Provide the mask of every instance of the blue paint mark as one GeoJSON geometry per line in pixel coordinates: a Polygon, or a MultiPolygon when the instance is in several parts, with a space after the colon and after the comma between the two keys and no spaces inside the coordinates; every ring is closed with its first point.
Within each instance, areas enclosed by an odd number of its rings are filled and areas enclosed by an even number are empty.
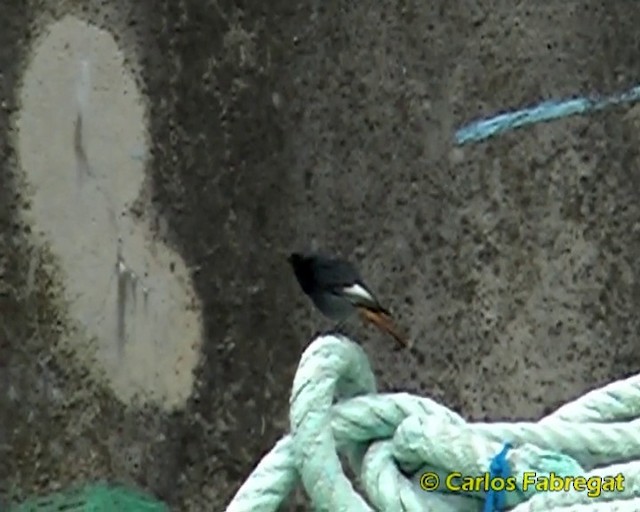
{"type": "Polygon", "coordinates": [[[598,111],[611,106],[640,101],[640,86],[637,86],[626,92],[603,98],[582,98],[546,101],[538,105],[513,112],[500,114],[490,118],[473,122],[457,130],[455,134],[456,145],[462,145],[473,142],[477,142],[514,129],[533,124],[575,115],[598,111]]]}

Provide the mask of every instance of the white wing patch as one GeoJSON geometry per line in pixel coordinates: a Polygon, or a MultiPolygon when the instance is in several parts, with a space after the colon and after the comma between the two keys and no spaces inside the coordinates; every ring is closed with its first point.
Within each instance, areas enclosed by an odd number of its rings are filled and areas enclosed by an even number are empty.
{"type": "Polygon", "coordinates": [[[345,295],[356,301],[363,301],[371,303],[376,303],[376,299],[371,295],[371,293],[362,286],[358,284],[354,284],[350,286],[343,288],[342,291],[345,295]]]}

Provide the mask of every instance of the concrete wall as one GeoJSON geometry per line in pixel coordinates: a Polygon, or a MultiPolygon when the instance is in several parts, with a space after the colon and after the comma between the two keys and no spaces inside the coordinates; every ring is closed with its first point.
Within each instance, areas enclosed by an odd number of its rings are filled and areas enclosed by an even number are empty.
{"type": "Polygon", "coordinates": [[[638,206],[640,109],[627,107],[520,130],[474,146],[454,147],[454,129],[479,116],[549,98],[626,89],[639,80],[640,10],[631,0],[518,2],[247,2],[243,6],[215,0],[110,1],[96,2],[3,2],[0,24],[0,465],[0,488],[5,495],[22,497],[104,477],[145,489],[181,511],[221,510],[263,452],[286,430],[288,393],[299,355],[312,334],[328,326],[309,306],[290,274],[284,256],[295,247],[323,247],[352,259],[411,334],[424,358],[396,351],[389,340],[354,323],[348,330],[369,352],[382,388],[428,394],[471,418],[533,418],[588,389],[638,370],[640,210],[638,206]]]}

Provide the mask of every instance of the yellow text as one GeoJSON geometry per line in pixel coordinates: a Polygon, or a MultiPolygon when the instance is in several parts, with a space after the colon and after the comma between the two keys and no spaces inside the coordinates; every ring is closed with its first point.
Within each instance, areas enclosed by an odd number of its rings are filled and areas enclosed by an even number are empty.
{"type": "Polygon", "coordinates": [[[525,472],[523,476],[522,489],[525,493],[529,490],[534,490],[540,492],[566,492],[570,491],[587,492],[587,496],[591,498],[599,497],[604,492],[620,492],[624,491],[624,477],[621,473],[614,476],[593,476],[589,477],[579,476],[559,476],[552,472],[548,475],[543,475],[539,476],[534,472],[525,472]]]}

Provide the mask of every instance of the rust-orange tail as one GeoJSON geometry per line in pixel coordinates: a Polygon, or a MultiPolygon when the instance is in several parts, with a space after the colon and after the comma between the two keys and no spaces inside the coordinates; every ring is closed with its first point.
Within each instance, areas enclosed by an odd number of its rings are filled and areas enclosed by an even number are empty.
{"type": "Polygon", "coordinates": [[[397,343],[406,348],[410,348],[410,344],[405,336],[400,333],[390,315],[381,311],[375,311],[362,307],[358,310],[363,319],[372,323],[381,330],[392,336],[396,341],[397,343]]]}

